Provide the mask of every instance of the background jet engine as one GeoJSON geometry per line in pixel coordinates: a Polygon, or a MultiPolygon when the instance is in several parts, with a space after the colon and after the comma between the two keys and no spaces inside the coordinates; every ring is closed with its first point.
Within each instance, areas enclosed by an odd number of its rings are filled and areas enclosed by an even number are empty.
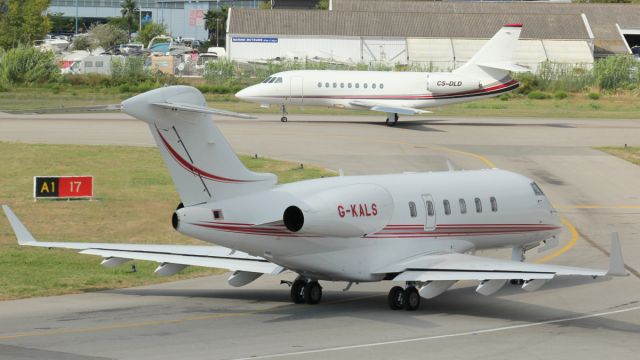
{"type": "Polygon", "coordinates": [[[387,190],[379,185],[369,184],[355,184],[320,192],[308,197],[303,198],[299,204],[290,206],[284,211],[283,218],[284,223],[288,230],[305,234],[342,237],[358,237],[379,231],[387,225],[393,214],[393,199],[387,190]]]}

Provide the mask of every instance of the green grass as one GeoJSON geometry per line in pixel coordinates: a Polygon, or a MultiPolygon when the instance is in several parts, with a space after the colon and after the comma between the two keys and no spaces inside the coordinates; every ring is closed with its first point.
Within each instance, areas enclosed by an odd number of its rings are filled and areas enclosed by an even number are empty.
{"type": "Polygon", "coordinates": [[[596,149],[601,150],[630,162],[637,165],[640,165],[640,146],[629,146],[625,147],[600,147],[596,149]]]}
{"type": "MultiPolygon", "coordinates": [[[[448,116],[467,117],[526,117],[549,118],[587,118],[636,119],[640,118],[640,102],[636,93],[624,92],[614,95],[599,95],[598,100],[588,94],[568,94],[567,98],[537,99],[530,99],[522,95],[512,95],[507,99],[493,98],[429,109],[434,112],[421,117],[444,117],[448,116]]],[[[14,110],[44,108],[59,108],[62,103],[67,107],[114,104],[136,94],[130,93],[119,93],[117,89],[104,88],[97,90],[85,87],[73,88],[63,86],[56,88],[20,88],[4,93],[0,97],[0,110],[14,110]]],[[[243,102],[236,99],[233,94],[204,94],[210,107],[246,113],[279,114],[279,109],[276,105],[269,108],[261,108],[258,104],[243,102]]],[[[303,114],[349,116],[353,115],[375,115],[376,113],[363,110],[344,110],[332,108],[307,106],[303,108],[299,106],[289,106],[287,110],[293,115],[303,114]]]]}
{"type": "MultiPolygon", "coordinates": [[[[204,243],[181,235],[173,230],[170,223],[170,216],[179,202],[175,189],[157,149],[149,147],[56,145],[36,145],[0,142],[0,182],[1,202],[10,205],[36,238],[43,241],[64,241],[202,244],[204,243]],[[33,175],[70,175],[94,175],[96,199],[89,201],[57,201],[45,200],[33,202],[33,175]]],[[[98,257],[78,254],[70,250],[52,250],[17,246],[12,232],[4,216],[0,217],[0,300],[80,292],[109,288],[126,287],[186,278],[215,273],[220,270],[191,267],[176,276],[165,278],[151,274],[158,264],[135,261],[138,272],[130,273],[128,264],[113,270],[100,266],[98,257]]],[[[251,170],[274,172],[282,183],[324,176],[333,176],[331,172],[305,164],[303,169],[297,164],[260,158],[255,159],[244,156],[242,160],[251,170]]]]}

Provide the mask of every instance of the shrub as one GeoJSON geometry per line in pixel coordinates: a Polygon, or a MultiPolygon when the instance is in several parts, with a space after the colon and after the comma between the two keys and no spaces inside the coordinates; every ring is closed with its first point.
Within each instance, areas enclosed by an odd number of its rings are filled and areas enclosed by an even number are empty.
{"type": "Polygon", "coordinates": [[[6,52],[0,61],[0,79],[11,84],[18,84],[31,85],[36,83],[40,84],[55,80],[59,75],[59,69],[55,61],[54,53],[50,52],[42,52],[32,47],[19,46],[6,52]]]}
{"type": "Polygon", "coordinates": [[[588,98],[592,100],[598,100],[600,97],[599,93],[592,92],[588,94],[588,98]]]}
{"type": "Polygon", "coordinates": [[[593,70],[597,84],[601,89],[608,90],[614,90],[626,87],[632,84],[636,86],[637,80],[637,66],[632,56],[624,55],[615,55],[596,61],[593,70]]]}
{"type": "Polygon", "coordinates": [[[504,101],[508,101],[511,97],[509,93],[504,93],[499,96],[500,101],[501,100],[504,101]]]}
{"type": "Polygon", "coordinates": [[[548,99],[552,96],[544,92],[540,91],[535,90],[537,91],[533,91],[528,94],[528,98],[534,100],[539,100],[548,99]]]}
{"type": "Polygon", "coordinates": [[[560,91],[556,91],[554,95],[554,98],[560,100],[567,98],[568,96],[567,92],[562,90],[558,90],[560,91]]]}

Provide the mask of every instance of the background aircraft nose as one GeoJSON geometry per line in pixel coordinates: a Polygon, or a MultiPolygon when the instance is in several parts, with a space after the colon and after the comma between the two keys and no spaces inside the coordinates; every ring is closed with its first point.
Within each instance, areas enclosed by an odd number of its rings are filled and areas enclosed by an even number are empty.
{"type": "Polygon", "coordinates": [[[252,91],[251,88],[254,86],[250,86],[236,93],[235,96],[239,99],[244,100],[248,100],[248,98],[252,95],[250,95],[252,91]]]}

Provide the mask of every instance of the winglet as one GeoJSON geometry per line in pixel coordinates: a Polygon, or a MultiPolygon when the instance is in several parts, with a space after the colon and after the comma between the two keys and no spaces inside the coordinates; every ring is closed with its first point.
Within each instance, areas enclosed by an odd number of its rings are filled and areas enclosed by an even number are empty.
{"type": "Polygon", "coordinates": [[[13,230],[18,241],[19,245],[34,245],[37,241],[23,224],[13,212],[8,205],[1,205],[13,230]]]}
{"type": "Polygon", "coordinates": [[[619,239],[617,232],[613,232],[612,235],[611,247],[610,260],[609,268],[606,275],[609,276],[626,276],[630,275],[626,272],[619,239]]]}

